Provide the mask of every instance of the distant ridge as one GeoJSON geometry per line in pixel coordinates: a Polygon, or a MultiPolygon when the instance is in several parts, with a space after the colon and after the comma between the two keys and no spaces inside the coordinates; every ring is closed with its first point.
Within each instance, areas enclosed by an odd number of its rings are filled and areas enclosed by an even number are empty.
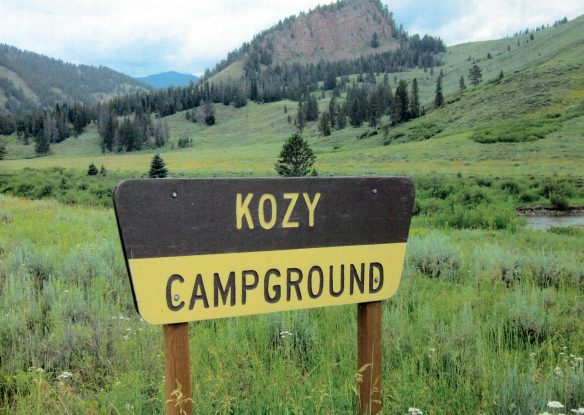
{"type": "Polygon", "coordinates": [[[25,51],[9,45],[0,43],[0,113],[22,114],[42,108],[52,107],[57,103],[69,103],[78,102],[92,105],[110,98],[117,94],[123,94],[149,90],[150,88],[129,76],[103,66],[99,67],[69,63],[29,51],[25,51]]]}
{"type": "Polygon", "coordinates": [[[188,86],[192,82],[196,82],[200,79],[194,75],[181,73],[174,71],[169,71],[142,77],[136,77],[135,79],[155,88],[166,88],[172,86],[178,87],[183,86],[188,86]]]}

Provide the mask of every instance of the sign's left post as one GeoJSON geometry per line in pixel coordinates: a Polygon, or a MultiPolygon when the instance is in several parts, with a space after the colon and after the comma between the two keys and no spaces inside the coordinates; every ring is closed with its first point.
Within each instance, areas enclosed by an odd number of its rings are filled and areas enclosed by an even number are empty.
{"type": "Polygon", "coordinates": [[[192,395],[190,375],[190,358],[189,356],[188,323],[179,323],[175,324],[163,324],[164,346],[165,390],[166,407],[168,415],[192,415],[192,395]]]}

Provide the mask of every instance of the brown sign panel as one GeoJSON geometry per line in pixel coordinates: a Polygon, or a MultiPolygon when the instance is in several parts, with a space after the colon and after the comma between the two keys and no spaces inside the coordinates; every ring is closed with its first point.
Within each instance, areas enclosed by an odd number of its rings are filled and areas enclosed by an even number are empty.
{"type": "Polygon", "coordinates": [[[330,305],[374,301],[390,297],[399,285],[414,198],[414,187],[408,179],[397,177],[376,178],[204,179],[152,179],[123,181],[114,191],[114,204],[137,309],[146,321],[162,324],[330,305]]]}

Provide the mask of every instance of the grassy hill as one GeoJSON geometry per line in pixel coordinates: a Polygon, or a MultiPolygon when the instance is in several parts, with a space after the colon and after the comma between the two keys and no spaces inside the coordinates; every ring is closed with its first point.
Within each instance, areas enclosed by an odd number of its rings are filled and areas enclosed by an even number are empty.
{"type": "MultiPolygon", "coordinates": [[[[538,166],[538,173],[552,174],[557,173],[584,174],[582,128],[584,124],[584,72],[581,57],[584,52],[584,16],[559,27],[536,32],[533,41],[526,35],[505,39],[452,46],[444,55],[445,65],[432,71],[414,70],[388,75],[393,86],[394,79],[419,80],[422,101],[428,113],[420,118],[388,129],[361,127],[335,131],[328,137],[319,136],[316,123],[309,124],[304,134],[316,150],[320,174],[380,174],[431,171],[447,173],[526,175],[534,174],[534,166],[538,166]],[[485,130],[499,131],[503,137],[507,131],[524,132],[526,138],[534,132],[545,138],[522,142],[502,142],[483,144],[470,139],[485,130]],[[440,70],[444,72],[443,84],[447,104],[441,109],[432,110],[435,83],[440,70]],[[468,85],[468,69],[474,64],[481,66],[484,80],[478,87],[468,85]],[[462,94],[457,88],[462,75],[468,87],[462,94]],[[503,80],[494,81],[502,70],[503,80]]],[[[186,120],[183,112],[167,118],[171,128],[171,142],[162,151],[170,169],[177,174],[248,175],[274,175],[273,164],[284,139],[296,130],[288,121],[284,108],[294,117],[297,103],[288,101],[266,104],[250,104],[240,109],[216,105],[218,124],[212,127],[199,126],[186,120]],[[177,149],[176,143],[180,137],[191,137],[194,142],[193,148],[177,149]]],[[[95,126],[84,134],[53,146],[51,156],[24,160],[35,155],[31,146],[21,146],[14,138],[8,139],[8,158],[0,163],[3,169],[12,170],[21,168],[54,166],[84,168],[93,161],[112,169],[130,171],[146,171],[153,149],[131,154],[101,154],[95,126]]],[[[329,92],[319,103],[323,110],[328,104],[329,92]]]]}
{"type": "Polygon", "coordinates": [[[18,114],[22,114],[40,107],[50,107],[57,103],[67,102],[72,103],[76,101],[88,104],[95,104],[117,94],[148,90],[147,86],[126,75],[105,67],[96,67],[67,63],[28,51],[24,51],[8,45],[0,44],[0,113],[7,112],[18,114]]]}

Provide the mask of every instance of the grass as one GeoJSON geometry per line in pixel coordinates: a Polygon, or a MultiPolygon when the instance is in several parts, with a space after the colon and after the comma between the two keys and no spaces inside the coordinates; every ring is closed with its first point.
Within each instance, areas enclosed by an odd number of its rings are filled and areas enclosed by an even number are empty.
{"type": "MultiPolygon", "coordinates": [[[[383,304],[383,394],[386,413],[406,413],[408,407],[416,406],[428,413],[533,413],[544,410],[548,400],[560,400],[571,410],[584,402],[582,294],[584,240],[579,237],[532,231],[426,230],[422,218],[414,220],[405,274],[398,295],[383,304]]],[[[3,317],[0,321],[0,413],[159,413],[163,411],[163,383],[162,334],[159,327],[143,324],[134,311],[112,210],[63,205],[49,201],[28,201],[0,195],[0,259],[0,307],[3,317]]],[[[190,345],[193,397],[198,413],[239,413],[354,413],[356,406],[356,309],[348,306],[212,321],[192,324],[190,345]]]]}

